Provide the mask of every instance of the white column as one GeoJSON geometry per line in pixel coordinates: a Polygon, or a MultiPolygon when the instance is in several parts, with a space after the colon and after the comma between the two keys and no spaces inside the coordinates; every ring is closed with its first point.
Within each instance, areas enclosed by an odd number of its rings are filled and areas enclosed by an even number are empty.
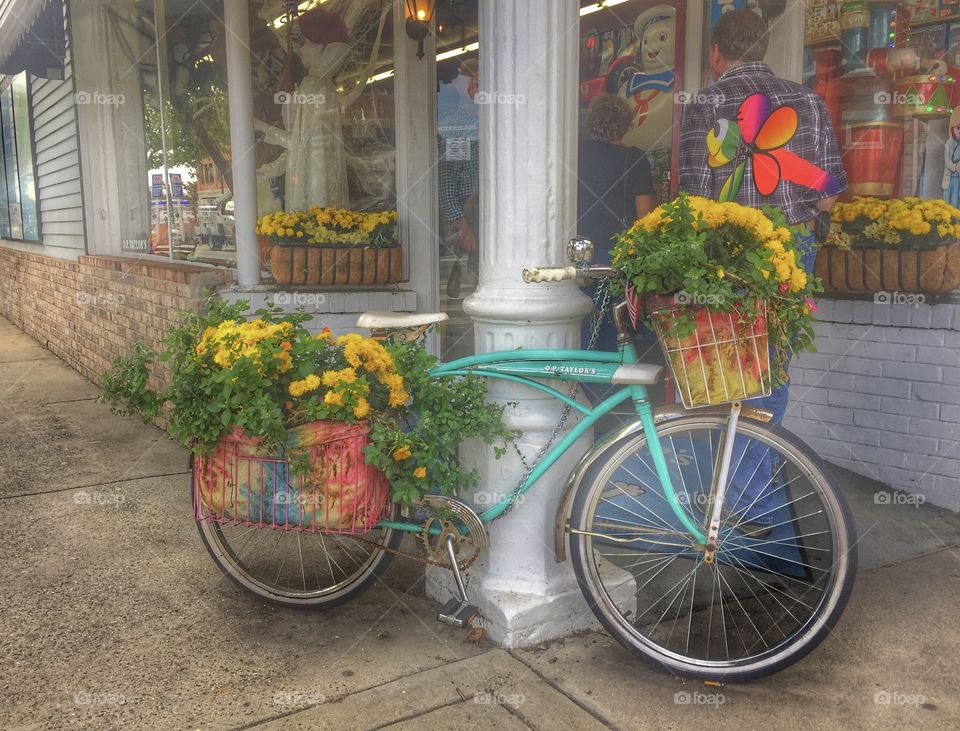
{"type": "Polygon", "coordinates": [[[224,21],[226,32],[226,54],[228,79],[231,153],[238,277],[240,286],[251,286],[259,283],[259,249],[255,230],[257,213],[255,147],[248,5],[244,0],[224,0],[224,21]]]}
{"type": "MultiPolygon", "coordinates": [[[[524,266],[566,264],[565,242],[575,231],[579,3],[575,0],[481,0],[480,5],[481,255],[479,288],[463,305],[475,322],[477,352],[519,348],[579,348],[580,320],[592,305],[572,282],[544,285],[524,285],[520,274],[524,266]]],[[[490,526],[491,547],[468,572],[468,595],[484,616],[489,637],[508,646],[532,645],[593,624],[593,617],[582,598],[569,564],[557,564],[553,554],[553,526],[559,491],[567,474],[588,444],[586,437],[528,492],[522,504],[490,526]]],[[[529,389],[498,381],[489,382],[490,397],[501,402],[518,402],[508,413],[509,426],[523,431],[519,446],[530,462],[557,423],[562,405],[529,389]]],[[[510,452],[498,462],[490,450],[462,449],[464,460],[476,463],[481,473],[481,491],[488,498],[511,491],[525,470],[519,458],[510,452]]],[[[427,577],[428,594],[446,600],[452,589],[448,572],[430,568],[427,577]]]]}
{"type": "MultiPolygon", "coordinates": [[[[417,311],[434,312],[439,308],[439,270],[437,156],[437,96],[435,35],[431,34],[424,40],[424,59],[417,59],[417,43],[407,36],[403,3],[395,3],[393,22],[395,124],[396,134],[396,171],[398,222],[401,240],[406,244],[405,253],[410,286],[417,294],[417,311]]],[[[438,353],[437,337],[431,336],[427,344],[431,352],[438,353]]]]}

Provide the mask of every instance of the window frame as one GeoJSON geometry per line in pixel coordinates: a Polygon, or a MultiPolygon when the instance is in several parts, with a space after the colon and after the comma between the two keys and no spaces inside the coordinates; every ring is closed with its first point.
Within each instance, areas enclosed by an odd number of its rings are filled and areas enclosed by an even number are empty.
{"type": "Polygon", "coordinates": [[[0,127],[0,161],[4,174],[0,193],[6,197],[8,235],[4,235],[0,231],[0,238],[11,241],[32,244],[42,244],[43,232],[39,195],[37,157],[36,152],[32,86],[29,73],[23,70],[27,115],[26,128],[29,136],[28,145],[33,181],[33,191],[36,208],[37,234],[36,238],[24,238],[23,233],[23,190],[19,155],[16,104],[14,100],[13,82],[17,75],[12,76],[8,75],[0,76],[0,105],[4,104],[4,93],[10,88],[10,115],[12,124],[13,138],[12,148],[17,170],[16,180],[21,212],[20,237],[14,236],[10,216],[10,190],[7,185],[7,162],[2,141],[2,127],[0,127]]]}

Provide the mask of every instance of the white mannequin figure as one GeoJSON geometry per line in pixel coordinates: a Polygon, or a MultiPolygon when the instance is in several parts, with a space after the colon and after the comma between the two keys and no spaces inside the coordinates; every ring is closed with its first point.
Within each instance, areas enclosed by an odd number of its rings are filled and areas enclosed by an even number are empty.
{"type": "Polygon", "coordinates": [[[340,100],[333,79],[348,56],[347,30],[341,17],[337,14],[317,8],[304,14],[299,20],[303,41],[298,53],[307,73],[295,91],[289,94],[277,93],[276,100],[284,105],[282,110],[284,130],[256,120],[255,125],[263,133],[265,142],[283,147],[286,151],[276,160],[258,169],[258,176],[273,177],[285,172],[285,210],[305,209],[312,205],[342,207],[349,206],[346,154],[342,137],[340,100]]]}

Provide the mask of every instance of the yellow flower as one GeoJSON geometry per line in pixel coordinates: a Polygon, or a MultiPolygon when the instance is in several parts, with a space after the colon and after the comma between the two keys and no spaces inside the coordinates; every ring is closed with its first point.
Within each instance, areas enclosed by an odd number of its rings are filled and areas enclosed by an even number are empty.
{"type": "Polygon", "coordinates": [[[359,398],[357,405],[353,409],[354,416],[359,419],[364,418],[369,412],[370,408],[370,404],[364,397],[359,398]]]}
{"type": "Polygon", "coordinates": [[[342,394],[334,391],[328,391],[324,396],[324,404],[331,406],[343,406],[344,402],[342,394]]]}
{"type": "Polygon", "coordinates": [[[356,370],[349,367],[341,370],[333,370],[325,371],[322,375],[322,384],[328,387],[334,387],[339,383],[354,383],[357,378],[356,370]]]}
{"type": "Polygon", "coordinates": [[[426,475],[426,468],[422,466],[416,468],[413,472],[413,476],[418,479],[423,479],[426,475]]]}
{"type": "Polygon", "coordinates": [[[316,390],[321,384],[320,378],[313,374],[309,374],[305,379],[289,383],[288,390],[291,396],[298,397],[307,393],[316,390]]]}
{"type": "Polygon", "coordinates": [[[722,279],[725,275],[724,269],[722,267],[718,267],[716,271],[717,277],[722,279]]]}
{"type": "Polygon", "coordinates": [[[396,450],[393,455],[393,459],[397,461],[402,461],[408,459],[412,454],[411,450],[408,445],[404,445],[396,450]]]}

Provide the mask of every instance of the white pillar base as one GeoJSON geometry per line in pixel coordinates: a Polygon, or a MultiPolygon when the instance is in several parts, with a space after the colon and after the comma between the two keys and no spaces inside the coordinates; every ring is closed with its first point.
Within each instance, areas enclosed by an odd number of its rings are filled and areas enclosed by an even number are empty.
{"type": "MultiPolygon", "coordinates": [[[[572,586],[551,586],[548,594],[486,587],[483,582],[468,581],[467,590],[470,601],[480,610],[481,618],[478,624],[486,630],[489,639],[499,645],[510,648],[529,647],[580,631],[599,628],[599,624],[588,607],[575,580],[572,586]]],[[[439,599],[456,596],[456,588],[451,572],[437,567],[427,567],[426,584],[428,594],[439,599]]]]}
{"type": "MultiPolygon", "coordinates": [[[[488,525],[490,545],[464,575],[468,596],[481,612],[482,624],[492,641],[508,647],[529,646],[599,626],[582,596],[570,563],[557,563],[554,551],[555,518],[561,490],[569,473],[592,442],[592,432],[588,431],[519,499],[511,512],[488,525]]],[[[497,401],[517,402],[506,414],[509,426],[523,431],[517,445],[530,465],[558,422],[562,407],[559,402],[543,399],[526,388],[499,383],[491,386],[491,394],[497,401]]],[[[500,460],[496,460],[491,449],[476,443],[468,443],[461,448],[461,459],[467,469],[476,468],[481,476],[479,486],[463,499],[479,513],[495,504],[511,492],[527,468],[512,447],[500,460]]],[[[457,594],[451,570],[428,566],[426,574],[427,595],[442,602],[457,594]]],[[[578,411],[568,417],[567,429],[577,422],[578,411]]]]}

